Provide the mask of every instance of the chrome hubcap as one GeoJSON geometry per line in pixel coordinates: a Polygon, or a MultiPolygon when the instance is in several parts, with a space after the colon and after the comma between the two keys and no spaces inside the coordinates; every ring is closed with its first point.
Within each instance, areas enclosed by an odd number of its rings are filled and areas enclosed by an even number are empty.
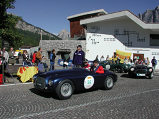
{"type": "Polygon", "coordinates": [[[110,88],[113,86],[113,79],[110,77],[108,77],[107,80],[107,87],[110,88]]]}
{"type": "Polygon", "coordinates": [[[70,96],[72,93],[72,88],[71,84],[67,83],[64,83],[61,87],[61,94],[65,97],[70,96]]]}

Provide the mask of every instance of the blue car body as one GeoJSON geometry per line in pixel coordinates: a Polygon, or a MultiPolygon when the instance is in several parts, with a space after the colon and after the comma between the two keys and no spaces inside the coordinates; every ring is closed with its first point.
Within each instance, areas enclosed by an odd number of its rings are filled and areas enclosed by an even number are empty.
{"type": "Polygon", "coordinates": [[[117,75],[114,73],[107,70],[105,70],[104,74],[99,74],[92,72],[89,71],[85,69],[79,68],[72,68],[74,69],[57,70],[37,74],[33,77],[34,81],[34,87],[39,90],[46,91],[56,91],[57,88],[60,83],[66,80],[68,80],[72,82],[75,92],[76,91],[88,90],[93,89],[100,88],[104,87],[104,83],[107,76],[112,77],[113,82],[114,84],[117,80],[117,75]]]}

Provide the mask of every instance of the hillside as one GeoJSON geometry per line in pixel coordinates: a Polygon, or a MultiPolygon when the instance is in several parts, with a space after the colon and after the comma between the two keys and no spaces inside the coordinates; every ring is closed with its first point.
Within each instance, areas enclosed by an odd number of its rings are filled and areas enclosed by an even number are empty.
{"type": "Polygon", "coordinates": [[[139,14],[139,18],[143,21],[147,23],[159,23],[159,7],[158,5],[155,9],[151,10],[145,10],[147,11],[142,14],[139,14]]]}
{"type": "Polygon", "coordinates": [[[41,35],[40,35],[42,31],[42,39],[45,40],[60,40],[62,39],[57,36],[42,29],[26,22],[23,20],[19,20],[17,24],[16,23],[16,28],[17,30],[20,34],[21,35],[23,36],[23,41],[22,39],[23,44],[21,45],[30,46],[38,46],[39,44],[40,38],[41,40],[41,35]]]}

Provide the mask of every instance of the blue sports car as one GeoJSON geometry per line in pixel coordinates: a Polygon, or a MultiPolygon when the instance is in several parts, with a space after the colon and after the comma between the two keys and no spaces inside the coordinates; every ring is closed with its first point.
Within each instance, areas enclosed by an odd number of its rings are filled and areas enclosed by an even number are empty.
{"type": "Polygon", "coordinates": [[[74,69],[56,70],[37,74],[33,77],[34,83],[34,87],[39,90],[46,91],[54,91],[57,95],[59,99],[67,99],[71,97],[74,92],[75,91],[90,90],[95,89],[104,88],[108,90],[113,88],[114,85],[117,80],[117,75],[114,73],[107,70],[104,71],[104,74],[100,74],[89,71],[85,69],[79,68],[72,68],[74,69]]]}

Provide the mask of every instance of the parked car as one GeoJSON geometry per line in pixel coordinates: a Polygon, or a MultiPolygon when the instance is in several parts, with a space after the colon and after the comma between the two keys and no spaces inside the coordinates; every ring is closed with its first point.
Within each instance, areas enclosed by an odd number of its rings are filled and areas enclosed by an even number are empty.
{"type": "Polygon", "coordinates": [[[105,70],[104,74],[99,74],[89,71],[85,69],[79,68],[72,68],[74,69],[56,70],[37,74],[33,77],[34,85],[35,88],[42,91],[49,91],[47,92],[53,91],[56,93],[60,100],[61,99],[67,99],[71,97],[74,92],[75,91],[90,90],[95,89],[104,88],[108,90],[113,88],[114,85],[117,80],[117,75],[114,73],[107,70],[105,70]]]}
{"type": "Polygon", "coordinates": [[[151,67],[149,67],[145,65],[135,65],[137,66],[133,66],[129,69],[128,73],[129,77],[147,77],[151,79],[152,79],[154,75],[153,74],[153,68],[151,67]]]}
{"type": "Polygon", "coordinates": [[[125,72],[126,74],[128,72],[131,66],[130,64],[118,63],[116,64],[111,64],[110,66],[110,70],[116,72],[121,73],[125,72]]]}

